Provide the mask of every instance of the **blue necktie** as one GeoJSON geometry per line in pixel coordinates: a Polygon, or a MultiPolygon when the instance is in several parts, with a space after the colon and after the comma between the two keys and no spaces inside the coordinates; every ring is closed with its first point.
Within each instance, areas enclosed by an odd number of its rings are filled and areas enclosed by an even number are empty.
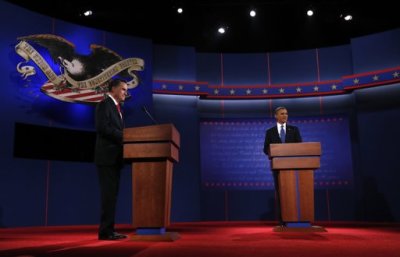
{"type": "Polygon", "coordinates": [[[283,143],[285,143],[285,132],[284,127],[285,126],[281,125],[280,136],[282,144],[283,143]]]}

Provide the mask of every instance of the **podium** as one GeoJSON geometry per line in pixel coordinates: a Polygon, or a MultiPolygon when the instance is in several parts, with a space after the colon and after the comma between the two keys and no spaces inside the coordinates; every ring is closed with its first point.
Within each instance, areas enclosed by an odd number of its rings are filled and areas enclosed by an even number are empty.
{"type": "Polygon", "coordinates": [[[271,144],[269,150],[269,156],[271,160],[271,166],[272,172],[278,172],[277,178],[282,219],[286,226],[274,228],[274,231],[325,231],[325,228],[310,225],[314,220],[314,170],[320,167],[321,146],[319,142],[308,142],[306,143],[295,143],[271,144]]]}
{"type": "Polygon", "coordinates": [[[173,124],[151,125],[150,126],[126,128],[123,133],[123,155],[125,160],[132,162],[132,197],[133,201],[132,208],[132,216],[133,225],[136,229],[136,235],[132,237],[133,240],[150,241],[173,241],[179,238],[178,233],[168,232],[164,231],[170,223],[171,193],[172,189],[173,162],[179,162],[180,135],[173,124]]]}

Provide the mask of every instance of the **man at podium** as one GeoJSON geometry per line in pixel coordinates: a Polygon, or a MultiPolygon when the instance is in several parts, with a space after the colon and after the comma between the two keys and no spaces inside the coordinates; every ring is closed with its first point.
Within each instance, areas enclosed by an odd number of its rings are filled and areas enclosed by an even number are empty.
{"type": "MultiPolygon", "coordinates": [[[[269,155],[269,144],[286,143],[297,143],[302,142],[302,140],[299,129],[295,126],[287,125],[288,116],[288,112],[286,107],[276,107],[275,112],[276,126],[269,128],[266,132],[264,144],[264,154],[269,155]]],[[[277,213],[280,225],[285,225],[282,220],[281,211],[281,206],[279,194],[279,185],[278,180],[279,172],[273,172],[275,189],[277,202],[277,213]]]]}
{"type": "Polygon", "coordinates": [[[95,163],[97,167],[100,187],[101,199],[101,214],[98,235],[98,240],[116,240],[126,238],[127,236],[114,232],[114,226],[116,205],[119,187],[121,170],[123,166],[123,123],[120,105],[125,100],[127,93],[127,83],[122,80],[116,79],[109,82],[108,89],[109,92],[104,100],[97,104],[95,119],[96,130],[95,163]]]}

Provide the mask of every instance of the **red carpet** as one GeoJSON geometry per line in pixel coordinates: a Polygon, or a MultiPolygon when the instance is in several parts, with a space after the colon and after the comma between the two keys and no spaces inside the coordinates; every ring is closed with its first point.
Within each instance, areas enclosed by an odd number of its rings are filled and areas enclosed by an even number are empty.
{"type": "MultiPolygon", "coordinates": [[[[178,232],[182,238],[174,242],[142,242],[132,241],[128,239],[120,241],[97,241],[97,226],[76,226],[0,229],[0,257],[6,257],[10,256],[17,257],[63,256],[130,257],[148,257],[152,256],[175,257],[185,257],[216,256],[220,257],[237,256],[249,257],[268,256],[290,257],[337,256],[354,256],[365,257],[380,256],[391,257],[400,256],[400,224],[317,224],[325,227],[329,232],[316,233],[272,232],[273,224],[258,222],[201,222],[197,223],[175,223],[168,231],[178,232]]],[[[132,235],[133,231],[129,225],[120,225],[117,231],[132,235]]]]}

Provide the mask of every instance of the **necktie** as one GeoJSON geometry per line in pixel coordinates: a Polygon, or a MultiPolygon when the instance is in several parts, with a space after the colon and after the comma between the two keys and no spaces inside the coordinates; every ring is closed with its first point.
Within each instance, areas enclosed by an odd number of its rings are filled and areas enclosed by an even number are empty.
{"type": "Polygon", "coordinates": [[[280,134],[281,142],[284,143],[285,143],[285,132],[284,127],[285,126],[281,125],[280,134]]]}
{"type": "Polygon", "coordinates": [[[119,104],[116,105],[116,106],[119,113],[122,119],[122,114],[121,109],[119,104]]]}

